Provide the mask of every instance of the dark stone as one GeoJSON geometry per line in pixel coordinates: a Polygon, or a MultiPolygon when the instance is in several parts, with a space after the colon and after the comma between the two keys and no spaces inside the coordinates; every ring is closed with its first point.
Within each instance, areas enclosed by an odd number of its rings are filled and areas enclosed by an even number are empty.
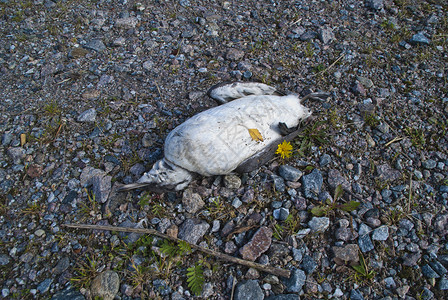
{"type": "Polygon", "coordinates": [[[272,240],[272,229],[265,227],[261,227],[254,235],[250,241],[250,242],[245,245],[240,249],[240,253],[243,259],[254,261],[262,254],[268,250],[271,244],[272,240]]]}
{"type": "Polygon", "coordinates": [[[281,177],[286,180],[295,182],[299,180],[302,177],[303,173],[299,170],[291,166],[285,165],[281,165],[279,168],[279,173],[281,177]]]}
{"type": "Polygon", "coordinates": [[[302,181],[304,192],[305,197],[308,198],[316,199],[317,201],[323,182],[323,178],[321,173],[318,169],[314,169],[311,173],[302,177],[302,181]]]}
{"type": "Polygon", "coordinates": [[[364,298],[362,294],[357,290],[353,289],[350,293],[350,300],[364,300],[364,298]]]}
{"type": "Polygon", "coordinates": [[[306,277],[306,275],[304,271],[299,269],[294,268],[291,272],[291,275],[289,279],[284,279],[283,282],[285,284],[287,291],[293,293],[300,293],[305,283],[306,277]]]}
{"type": "Polygon", "coordinates": [[[178,237],[192,244],[196,244],[200,238],[202,238],[207,232],[210,226],[207,222],[199,220],[200,219],[186,219],[179,228],[179,232],[178,237]]]}
{"type": "Polygon", "coordinates": [[[235,300],[260,300],[264,299],[264,294],[257,281],[255,280],[248,280],[239,284],[238,284],[235,290],[235,300]]]}
{"type": "Polygon", "coordinates": [[[51,299],[52,300],[68,300],[66,299],[75,300],[85,300],[85,297],[78,291],[71,287],[68,287],[68,288],[55,294],[51,299]]]}
{"type": "Polygon", "coordinates": [[[304,255],[301,263],[300,266],[307,274],[312,274],[317,267],[317,264],[312,257],[308,255],[304,255]]]}

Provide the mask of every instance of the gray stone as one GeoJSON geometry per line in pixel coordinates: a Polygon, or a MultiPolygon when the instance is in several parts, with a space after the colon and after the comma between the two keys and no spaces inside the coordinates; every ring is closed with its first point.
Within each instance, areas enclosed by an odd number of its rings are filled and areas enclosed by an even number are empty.
{"type": "Polygon", "coordinates": [[[430,43],[430,41],[423,33],[419,32],[421,33],[414,34],[409,41],[410,44],[415,45],[419,45],[417,44],[424,45],[429,45],[430,43]]]}
{"type": "Polygon", "coordinates": [[[145,172],[145,168],[142,163],[138,163],[134,165],[129,169],[129,171],[130,173],[136,176],[140,176],[145,172]]]}
{"type": "Polygon", "coordinates": [[[289,279],[284,279],[283,282],[286,286],[286,290],[291,293],[300,293],[305,283],[306,277],[306,275],[304,271],[296,268],[292,268],[291,275],[289,279]]]}
{"type": "Polygon", "coordinates": [[[317,201],[323,182],[323,178],[321,173],[318,169],[314,169],[311,173],[302,177],[302,181],[304,192],[305,197],[308,198],[316,199],[317,201]]]}
{"type": "Polygon", "coordinates": [[[136,17],[123,17],[125,18],[120,18],[115,21],[115,25],[114,26],[118,28],[124,28],[126,29],[135,28],[139,21],[136,17]]]}
{"type": "Polygon", "coordinates": [[[430,290],[424,286],[423,291],[420,295],[421,299],[426,300],[428,300],[433,299],[434,295],[434,293],[430,290]]]}
{"type": "Polygon", "coordinates": [[[87,187],[91,185],[92,185],[93,181],[92,177],[93,178],[100,175],[104,175],[105,174],[102,170],[96,169],[92,167],[85,167],[82,172],[80,176],[80,183],[82,187],[87,187]]]}
{"type": "Polygon", "coordinates": [[[358,241],[359,248],[360,248],[363,253],[368,252],[374,249],[374,246],[369,235],[368,234],[362,235],[360,234],[358,241]]]}
{"type": "Polygon", "coordinates": [[[170,294],[171,294],[172,290],[165,280],[159,279],[155,279],[153,282],[153,284],[154,290],[162,296],[166,296],[170,294]]]}
{"type": "Polygon", "coordinates": [[[438,273],[438,274],[442,276],[446,274],[448,272],[446,268],[438,261],[434,261],[429,263],[432,269],[438,273]]]}
{"type": "MultiPolygon", "coordinates": [[[[120,237],[124,238],[125,243],[129,245],[130,244],[135,243],[143,234],[138,233],[134,233],[120,232],[119,235],[120,237]]],[[[141,224],[135,223],[130,221],[130,220],[126,220],[120,224],[119,227],[139,228],[142,228],[141,224]]]]}
{"type": "Polygon", "coordinates": [[[438,278],[441,276],[438,273],[433,270],[429,264],[426,264],[422,266],[421,269],[423,275],[428,278],[438,278]]]}
{"type": "Polygon", "coordinates": [[[0,254],[0,266],[2,266],[7,265],[10,261],[10,257],[6,254],[0,254]]]}
{"type": "Polygon", "coordinates": [[[20,160],[24,158],[25,156],[25,151],[23,148],[19,147],[12,147],[14,148],[9,148],[7,152],[9,157],[13,160],[15,164],[20,163],[20,160]]]}
{"type": "Polygon", "coordinates": [[[330,223],[330,219],[327,217],[313,217],[308,223],[308,225],[310,228],[312,232],[323,232],[329,227],[330,223]]]}
{"type": "Polygon", "coordinates": [[[92,298],[98,297],[102,297],[103,300],[113,300],[115,296],[118,292],[120,284],[120,280],[118,275],[115,271],[108,270],[99,274],[92,282],[90,289],[92,298]]]}
{"type": "Polygon", "coordinates": [[[95,122],[96,116],[97,114],[95,108],[91,108],[83,112],[77,117],[77,121],[80,122],[86,122],[90,123],[95,122]]]}
{"type": "Polygon", "coordinates": [[[386,164],[382,164],[384,165],[377,166],[376,169],[377,174],[379,177],[379,179],[381,179],[385,181],[393,181],[397,179],[401,178],[401,172],[397,170],[393,169],[388,165],[386,164]]]}
{"type": "Polygon", "coordinates": [[[389,236],[389,227],[387,226],[382,226],[380,227],[375,229],[372,234],[372,240],[385,241],[389,236]]]}
{"type": "Polygon", "coordinates": [[[415,252],[413,253],[405,253],[402,258],[403,260],[403,265],[408,266],[415,266],[419,260],[421,256],[421,253],[419,252],[415,252]]]}
{"type": "Polygon", "coordinates": [[[331,161],[331,156],[327,154],[323,154],[320,158],[319,163],[321,167],[328,165],[331,161]]]}
{"type": "Polygon", "coordinates": [[[350,263],[350,264],[357,263],[359,260],[359,246],[355,244],[349,244],[343,247],[332,247],[333,252],[335,257],[334,258],[336,262],[341,264],[350,263]]]}
{"type": "Polygon", "coordinates": [[[65,256],[66,257],[62,257],[58,262],[56,266],[52,269],[52,273],[53,273],[56,275],[58,275],[62,273],[66,270],[67,270],[70,264],[70,260],[69,258],[65,256]]]}
{"type": "Polygon", "coordinates": [[[332,41],[335,40],[335,36],[333,32],[332,28],[327,27],[323,27],[318,30],[318,37],[323,44],[327,44],[332,41]]]}
{"type": "Polygon", "coordinates": [[[271,175],[272,178],[274,183],[275,190],[279,192],[284,192],[286,190],[286,186],[283,178],[279,176],[275,175],[271,175]]]}
{"type": "Polygon", "coordinates": [[[308,41],[313,39],[316,38],[317,34],[315,31],[306,31],[306,32],[300,35],[299,39],[302,41],[308,41]]]}
{"type": "Polygon", "coordinates": [[[438,287],[439,290],[448,290],[448,278],[444,277],[440,279],[438,287]]]}
{"type": "Polygon", "coordinates": [[[299,170],[291,166],[287,165],[281,165],[279,168],[279,175],[285,179],[285,180],[295,182],[299,180],[302,177],[303,173],[299,170]]]}
{"type": "Polygon", "coordinates": [[[240,253],[243,259],[248,260],[254,261],[262,254],[268,250],[271,244],[272,240],[272,229],[264,226],[257,231],[249,242],[240,249],[240,253]]]}
{"type": "Polygon", "coordinates": [[[226,54],[226,59],[229,60],[233,61],[237,61],[241,60],[244,56],[244,51],[231,48],[233,49],[229,49],[226,54]]]}
{"type": "Polygon", "coordinates": [[[154,66],[154,62],[153,62],[149,60],[148,60],[144,62],[142,66],[143,66],[144,69],[148,71],[152,71],[154,66]]]}
{"type": "Polygon", "coordinates": [[[191,189],[187,188],[183,193],[182,198],[182,204],[187,212],[193,214],[200,210],[205,204],[205,203],[202,199],[202,198],[198,193],[194,193],[191,189]]]}
{"type": "Polygon", "coordinates": [[[328,171],[328,183],[331,189],[335,189],[340,185],[342,186],[343,190],[351,190],[351,186],[349,182],[339,171],[335,169],[332,169],[328,171]]]}
{"type": "Polygon", "coordinates": [[[276,220],[282,221],[286,220],[289,215],[289,210],[285,208],[281,207],[282,208],[276,209],[273,211],[273,215],[276,220]]]}
{"type": "Polygon", "coordinates": [[[292,248],[293,257],[295,261],[300,263],[301,262],[303,258],[303,254],[302,251],[296,248],[292,248]]]}
{"type": "Polygon", "coordinates": [[[199,220],[200,219],[186,219],[179,228],[179,232],[178,237],[192,244],[197,244],[197,243],[201,237],[202,238],[207,232],[210,227],[210,226],[207,222],[199,220]]]}
{"type": "Polygon", "coordinates": [[[230,174],[225,176],[224,177],[224,186],[227,188],[232,189],[236,189],[240,188],[242,182],[241,181],[240,177],[234,174],[230,174]]]}
{"type": "Polygon", "coordinates": [[[85,298],[80,292],[69,286],[68,288],[55,294],[51,299],[52,300],[68,300],[66,299],[75,300],[85,300],[85,298]]]}
{"type": "Polygon", "coordinates": [[[434,169],[436,167],[437,163],[437,162],[431,159],[429,159],[427,160],[423,162],[422,161],[422,166],[427,169],[434,169]]]}
{"type": "Polygon", "coordinates": [[[300,266],[306,273],[307,274],[311,274],[317,268],[317,264],[314,259],[310,256],[308,255],[304,255],[301,263],[300,266]]]}
{"type": "Polygon", "coordinates": [[[237,197],[235,197],[232,202],[232,206],[236,208],[237,209],[243,204],[241,200],[237,197]]]}
{"type": "Polygon", "coordinates": [[[384,8],[384,4],[383,0],[369,0],[368,3],[368,7],[374,10],[382,10],[384,8]]]}
{"type": "Polygon", "coordinates": [[[2,139],[2,145],[4,146],[8,146],[10,144],[14,137],[14,135],[9,132],[7,132],[3,134],[2,139]]]}
{"type": "Polygon", "coordinates": [[[52,284],[52,279],[48,278],[43,281],[37,286],[37,290],[42,294],[47,292],[50,288],[51,282],[52,284]]]}
{"type": "Polygon", "coordinates": [[[99,203],[105,203],[107,200],[111,191],[112,183],[111,184],[112,176],[107,176],[97,175],[92,178],[93,192],[95,196],[95,200],[99,203]]]}
{"type": "Polygon", "coordinates": [[[92,41],[88,41],[84,46],[84,48],[96,51],[97,52],[101,52],[105,50],[106,48],[105,44],[100,40],[90,40],[92,41]]]}
{"type": "Polygon", "coordinates": [[[388,277],[384,279],[385,284],[388,289],[394,289],[396,288],[396,284],[393,278],[394,277],[388,277]]]}
{"type": "Polygon", "coordinates": [[[348,299],[353,300],[364,300],[364,297],[363,296],[358,290],[354,289],[352,290],[351,290],[350,294],[350,298],[348,299]]]}
{"type": "Polygon", "coordinates": [[[373,87],[373,85],[374,85],[372,80],[368,78],[360,76],[357,76],[356,78],[364,87],[369,88],[373,87]]]}
{"type": "Polygon", "coordinates": [[[241,283],[237,285],[234,296],[235,296],[234,300],[260,300],[264,299],[264,294],[257,281],[255,280],[248,280],[246,281],[241,283]]]}
{"type": "Polygon", "coordinates": [[[265,300],[300,300],[300,296],[295,294],[281,294],[277,295],[270,296],[265,300]]]}

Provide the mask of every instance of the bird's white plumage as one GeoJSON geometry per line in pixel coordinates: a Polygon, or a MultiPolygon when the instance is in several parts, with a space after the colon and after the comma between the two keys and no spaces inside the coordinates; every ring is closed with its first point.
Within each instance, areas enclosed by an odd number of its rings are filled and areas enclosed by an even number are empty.
{"type": "Polygon", "coordinates": [[[165,142],[165,159],[170,162],[184,169],[206,176],[227,174],[233,171],[245,160],[261,151],[274,140],[281,137],[278,127],[279,122],[283,122],[289,127],[297,126],[300,120],[306,118],[311,114],[307,108],[300,104],[300,99],[294,95],[284,96],[262,95],[244,97],[205,111],[194,116],[174,129],[168,136],[165,142]],[[261,142],[252,140],[248,129],[257,129],[261,134],[264,140],[261,142]]]}

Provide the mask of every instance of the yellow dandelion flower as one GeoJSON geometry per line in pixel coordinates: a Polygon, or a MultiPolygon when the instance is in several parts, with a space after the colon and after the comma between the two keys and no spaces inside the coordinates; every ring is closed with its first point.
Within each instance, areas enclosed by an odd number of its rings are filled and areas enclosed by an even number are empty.
{"type": "Polygon", "coordinates": [[[292,146],[290,143],[291,142],[286,142],[285,140],[280,144],[279,144],[277,149],[275,153],[281,155],[281,158],[284,159],[285,157],[288,158],[291,156],[293,147],[292,146]]]}

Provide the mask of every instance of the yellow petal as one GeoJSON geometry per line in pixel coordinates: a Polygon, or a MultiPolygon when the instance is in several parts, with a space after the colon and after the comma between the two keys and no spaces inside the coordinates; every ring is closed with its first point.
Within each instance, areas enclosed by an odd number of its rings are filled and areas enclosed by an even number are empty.
{"type": "Polygon", "coordinates": [[[254,141],[260,141],[262,142],[264,140],[261,134],[258,129],[248,129],[249,133],[251,137],[254,141]]]}

